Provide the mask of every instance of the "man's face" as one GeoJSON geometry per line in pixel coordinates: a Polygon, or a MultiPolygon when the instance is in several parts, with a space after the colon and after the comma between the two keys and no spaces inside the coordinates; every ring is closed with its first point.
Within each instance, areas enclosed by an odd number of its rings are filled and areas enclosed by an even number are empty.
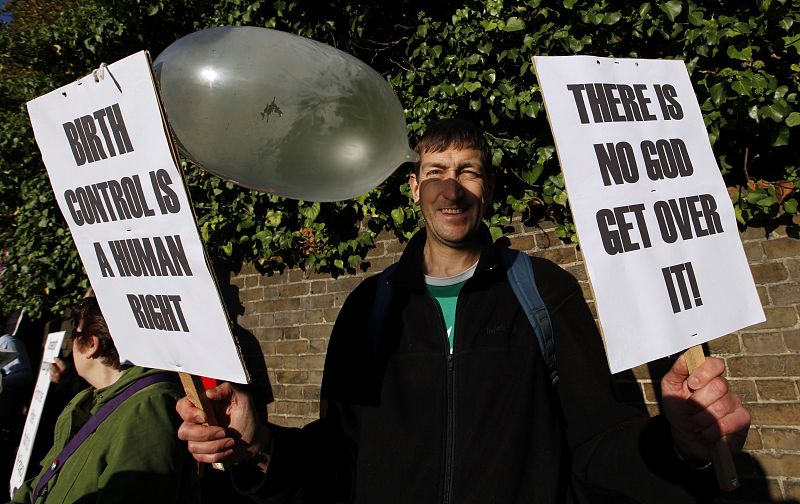
{"type": "Polygon", "coordinates": [[[458,149],[450,148],[441,152],[425,152],[421,155],[419,175],[412,174],[409,180],[414,201],[420,205],[426,222],[429,240],[433,240],[449,248],[465,248],[474,244],[477,230],[491,200],[493,188],[493,177],[487,175],[481,163],[480,151],[476,149],[458,149]]]}

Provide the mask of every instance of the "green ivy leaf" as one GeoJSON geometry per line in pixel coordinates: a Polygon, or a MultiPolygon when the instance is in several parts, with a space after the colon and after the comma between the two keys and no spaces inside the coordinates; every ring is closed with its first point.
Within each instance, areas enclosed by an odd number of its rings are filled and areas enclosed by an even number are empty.
{"type": "Polygon", "coordinates": [[[682,9],[682,2],[675,0],[671,0],[661,5],[661,10],[666,13],[670,21],[674,22],[676,17],[681,13],[682,9]]]}
{"type": "Polygon", "coordinates": [[[404,222],[405,218],[405,213],[403,209],[404,208],[396,208],[391,211],[391,216],[395,224],[399,226],[404,222]]]}
{"type": "Polygon", "coordinates": [[[504,31],[509,32],[513,32],[525,29],[525,24],[523,20],[517,17],[511,17],[506,20],[504,31]]]}
{"type": "Polygon", "coordinates": [[[800,125],[800,112],[791,112],[786,118],[785,120],[785,124],[789,127],[793,127],[799,125],[800,125]]]}

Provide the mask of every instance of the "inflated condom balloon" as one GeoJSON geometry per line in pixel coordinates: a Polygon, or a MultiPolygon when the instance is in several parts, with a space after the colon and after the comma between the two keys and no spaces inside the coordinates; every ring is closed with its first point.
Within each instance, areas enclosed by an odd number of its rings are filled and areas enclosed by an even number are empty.
{"type": "Polygon", "coordinates": [[[416,161],[418,155],[408,147],[407,129],[399,100],[386,80],[362,61],[330,46],[302,37],[270,29],[253,27],[223,27],[204,30],[183,37],[166,48],[153,64],[166,114],[179,148],[189,159],[210,172],[245,187],[291,198],[313,201],[330,201],[352,198],[375,188],[405,161],[416,161]]]}

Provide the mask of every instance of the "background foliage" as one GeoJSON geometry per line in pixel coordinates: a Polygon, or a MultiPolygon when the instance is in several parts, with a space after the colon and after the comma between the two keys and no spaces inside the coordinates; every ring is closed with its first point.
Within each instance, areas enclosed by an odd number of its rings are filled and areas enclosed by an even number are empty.
{"type": "MultiPolygon", "coordinates": [[[[88,286],[68,229],[56,205],[28,121],[24,102],[85,75],[102,62],[111,62],[145,48],[155,57],[176,38],[207,27],[226,25],[262,26],[292,32],[333,45],[366,61],[389,79],[405,108],[411,145],[432,119],[449,116],[465,117],[483,125],[491,142],[499,179],[490,226],[495,237],[501,236],[516,211],[529,226],[546,219],[556,222],[564,240],[575,240],[563,182],[530,59],[534,55],[592,54],[600,56],[684,59],[688,65],[712,144],[742,226],[772,226],[798,213],[798,152],[800,127],[800,0],[717,1],[650,1],[637,4],[613,0],[547,2],[536,0],[333,2],[202,0],[12,0],[7,6],[14,20],[0,28],[0,257],[0,304],[4,311],[25,306],[33,316],[60,311],[88,286]]],[[[290,200],[243,190],[186,163],[184,167],[202,237],[212,258],[236,266],[246,260],[269,272],[295,265],[335,275],[360,268],[376,234],[385,228],[407,238],[416,227],[419,211],[410,205],[404,168],[375,190],[351,201],[322,204],[290,200]]]]}

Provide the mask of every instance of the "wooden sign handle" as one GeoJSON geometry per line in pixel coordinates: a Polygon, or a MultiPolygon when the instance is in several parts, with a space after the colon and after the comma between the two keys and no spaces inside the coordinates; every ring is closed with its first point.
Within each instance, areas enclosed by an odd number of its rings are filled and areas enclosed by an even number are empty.
{"type": "MultiPolygon", "coordinates": [[[[205,394],[205,390],[200,377],[186,373],[180,372],[179,377],[186,393],[191,402],[199,409],[205,413],[207,421],[204,425],[218,425],[214,410],[205,394]]],[[[213,468],[222,471],[226,469],[225,464],[221,462],[211,464],[213,468]]]]}
{"type": "MultiPolygon", "coordinates": [[[[740,484],[730,449],[723,437],[717,441],[712,451],[712,461],[720,488],[724,491],[730,492],[739,488],[740,484]]],[[[693,372],[706,358],[704,351],[701,345],[697,345],[688,349],[684,354],[689,373],[693,372]]]]}

